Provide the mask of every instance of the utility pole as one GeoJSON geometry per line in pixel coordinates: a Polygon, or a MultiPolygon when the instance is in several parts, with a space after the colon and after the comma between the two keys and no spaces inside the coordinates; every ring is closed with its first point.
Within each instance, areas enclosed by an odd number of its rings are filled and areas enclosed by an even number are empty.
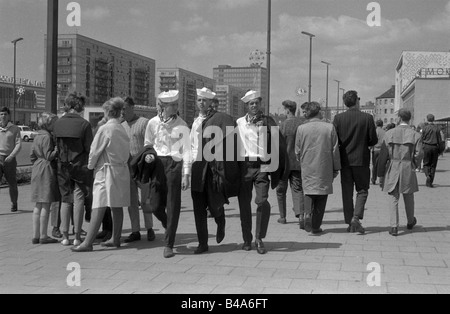
{"type": "Polygon", "coordinates": [[[46,72],[46,111],[56,114],[58,109],[57,98],[57,61],[58,39],[58,0],[48,0],[47,5],[47,27],[46,72]]]}
{"type": "Polygon", "coordinates": [[[271,0],[268,0],[268,20],[267,41],[267,63],[268,83],[268,96],[266,100],[267,105],[266,106],[266,115],[269,116],[270,112],[270,102],[271,74],[271,22],[272,18],[271,7],[271,0]]]}

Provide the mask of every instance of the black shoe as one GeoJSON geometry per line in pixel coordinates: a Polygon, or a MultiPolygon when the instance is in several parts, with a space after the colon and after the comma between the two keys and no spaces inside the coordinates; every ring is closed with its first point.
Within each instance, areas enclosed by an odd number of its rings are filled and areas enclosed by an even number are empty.
{"type": "Polygon", "coordinates": [[[33,238],[32,240],[32,244],[35,245],[40,244],[40,239],[38,238],[33,238]]]}
{"type": "Polygon", "coordinates": [[[112,232],[107,231],[105,235],[102,239],[101,241],[102,243],[105,242],[109,241],[112,237],[112,232]]]}
{"type": "Polygon", "coordinates": [[[141,237],[140,232],[134,232],[130,234],[128,238],[123,241],[126,243],[130,243],[138,241],[142,240],[141,239],[141,237]]]}
{"type": "Polygon", "coordinates": [[[219,244],[224,240],[225,236],[225,227],[226,223],[224,218],[218,225],[217,228],[216,238],[216,242],[219,244]]]}
{"type": "Polygon", "coordinates": [[[262,240],[256,240],[255,243],[256,248],[258,253],[259,254],[263,255],[267,253],[267,251],[262,240]]]}
{"type": "Polygon", "coordinates": [[[242,245],[242,250],[247,251],[251,251],[252,249],[252,247],[251,242],[244,242],[243,247],[242,245]]]}
{"type": "Polygon", "coordinates": [[[209,248],[208,245],[199,245],[195,251],[194,252],[195,255],[204,254],[202,253],[208,252],[209,248]]]}
{"type": "Polygon", "coordinates": [[[15,213],[16,212],[18,211],[18,207],[17,204],[13,204],[11,208],[11,212],[15,213]]]}
{"type": "Polygon", "coordinates": [[[89,223],[90,223],[91,219],[91,211],[85,211],[85,221],[89,223]]]}
{"type": "Polygon", "coordinates": [[[417,225],[417,218],[416,220],[415,216],[412,224],[407,224],[407,228],[408,230],[412,230],[414,227],[415,226],[417,225]]]}
{"type": "Polygon", "coordinates": [[[280,224],[287,224],[287,222],[286,218],[279,218],[277,222],[280,224]]]}
{"type": "Polygon", "coordinates": [[[391,228],[391,231],[390,229],[389,234],[393,236],[397,236],[398,234],[398,229],[396,226],[395,228],[391,228]]]}
{"type": "Polygon", "coordinates": [[[164,249],[164,253],[163,254],[164,258],[171,258],[175,256],[175,255],[172,248],[167,247],[164,249]]]}
{"type": "Polygon", "coordinates": [[[59,239],[61,239],[63,237],[61,233],[59,228],[55,227],[54,227],[52,231],[52,237],[59,239]]]}
{"type": "Polygon", "coordinates": [[[154,230],[151,228],[147,230],[147,241],[151,242],[155,241],[156,237],[154,230]]]}
{"type": "Polygon", "coordinates": [[[320,228],[318,229],[312,229],[311,234],[313,235],[317,235],[322,233],[324,231],[320,228]]]}
{"type": "Polygon", "coordinates": [[[350,233],[351,231],[351,226],[350,224],[347,228],[347,232],[350,233]]]}
{"type": "Polygon", "coordinates": [[[359,221],[360,220],[353,219],[351,223],[351,225],[350,232],[353,233],[365,234],[365,230],[362,225],[359,221]]]}
{"type": "Polygon", "coordinates": [[[107,235],[107,231],[103,230],[103,231],[97,234],[96,239],[102,239],[107,235]]]}
{"type": "Polygon", "coordinates": [[[301,230],[305,230],[305,222],[304,215],[303,215],[299,217],[299,227],[301,230]]]}
{"type": "Polygon", "coordinates": [[[111,248],[120,248],[121,246],[120,241],[119,243],[115,243],[112,241],[108,241],[101,244],[102,247],[111,248]]]}
{"type": "Polygon", "coordinates": [[[59,243],[59,241],[55,239],[48,237],[46,238],[41,238],[39,241],[40,244],[54,244],[59,243]]]}
{"type": "Polygon", "coordinates": [[[312,216],[310,215],[305,215],[305,226],[304,230],[307,232],[311,232],[312,230],[312,216]]]}

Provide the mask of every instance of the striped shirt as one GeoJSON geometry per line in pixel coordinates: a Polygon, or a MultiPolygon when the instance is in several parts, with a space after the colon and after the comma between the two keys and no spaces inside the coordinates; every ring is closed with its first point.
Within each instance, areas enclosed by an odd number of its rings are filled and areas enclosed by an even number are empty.
{"type": "Polygon", "coordinates": [[[143,117],[139,117],[139,118],[134,120],[130,122],[125,121],[121,124],[125,129],[130,139],[130,156],[134,157],[139,154],[139,152],[143,149],[145,140],[145,135],[147,127],[149,120],[143,117]]]}

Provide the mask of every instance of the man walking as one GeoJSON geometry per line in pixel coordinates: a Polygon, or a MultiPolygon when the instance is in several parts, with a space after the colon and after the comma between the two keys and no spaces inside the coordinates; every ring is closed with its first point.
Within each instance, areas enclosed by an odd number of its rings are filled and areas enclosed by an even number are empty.
{"type": "Polygon", "coordinates": [[[430,113],[427,117],[428,124],[424,127],[422,132],[423,152],[424,150],[423,168],[426,178],[426,186],[430,188],[434,188],[433,182],[434,182],[436,170],[440,153],[439,149],[442,139],[439,127],[434,124],[435,116],[430,113]]]}
{"type": "Polygon", "coordinates": [[[372,149],[372,178],[371,180],[373,185],[377,184],[378,166],[378,158],[380,154],[381,146],[386,132],[383,129],[383,121],[381,120],[377,120],[376,125],[376,130],[378,141],[378,142],[372,149]]]}
{"type": "Polygon", "coordinates": [[[364,218],[365,205],[368,197],[370,185],[370,152],[369,147],[376,145],[378,141],[374,120],[372,115],[360,111],[360,99],[356,91],[348,91],[343,97],[343,101],[349,109],[345,112],[337,115],[334,120],[334,125],[338,135],[340,150],[341,163],[342,167],[341,172],[341,181],[345,223],[349,225],[348,232],[357,232],[364,235],[365,231],[360,221],[364,218]],[[353,198],[354,188],[356,188],[356,203],[354,203],[353,198]]]}
{"type": "Polygon", "coordinates": [[[21,142],[20,129],[9,121],[11,116],[9,108],[5,107],[0,110],[0,180],[2,179],[4,174],[9,186],[10,199],[12,204],[11,208],[11,212],[18,212],[18,191],[16,175],[17,165],[16,157],[21,149],[21,142]]]}

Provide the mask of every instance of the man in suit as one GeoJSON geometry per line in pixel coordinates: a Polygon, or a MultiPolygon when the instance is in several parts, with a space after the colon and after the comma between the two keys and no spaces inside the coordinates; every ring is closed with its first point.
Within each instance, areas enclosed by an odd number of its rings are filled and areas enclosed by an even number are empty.
{"type": "Polygon", "coordinates": [[[356,91],[348,91],[343,97],[343,101],[349,109],[345,112],[337,115],[334,120],[334,125],[338,135],[340,150],[342,168],[341,173],[341,180],[345,223],[349,225],[347,232],[364,234],[365,230],[360,221],[364,216],[364,211],[370,185],[370,152],[369,147],[377,145],[378,141],[374,120],[372,115],[360,111],[360,99],[356,91]],[[353,194],[354,186],[357,193],[355,205],[353,201],[353,194]]]}

